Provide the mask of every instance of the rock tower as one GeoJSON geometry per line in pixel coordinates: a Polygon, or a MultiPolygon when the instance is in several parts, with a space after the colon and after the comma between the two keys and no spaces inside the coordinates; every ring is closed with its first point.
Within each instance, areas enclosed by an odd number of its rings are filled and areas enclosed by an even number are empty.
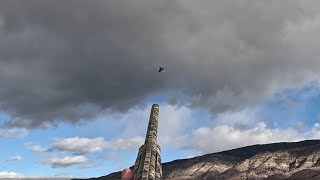
{"type": "Polygon", "coordinates": [[[139,149],[138,155],[134,166],[134,180],[160,180],[162,175],[161,155],[161,151],[160,147],[157,143],[157,133],[158,123],[159,105],[157,104],[153,104],[151,110],[148,127],[146,135],[145,142],[139,149]]]}

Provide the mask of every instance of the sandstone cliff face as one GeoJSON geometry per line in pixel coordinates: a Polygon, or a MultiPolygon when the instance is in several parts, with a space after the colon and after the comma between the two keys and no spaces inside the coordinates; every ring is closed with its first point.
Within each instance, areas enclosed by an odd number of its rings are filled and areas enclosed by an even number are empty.
{"type": "MultiPolygon", "coordinates": [[[[222,152],[209,154],[189,159],[177,160],[163,164],[163,179],[168,180],[176,180],[180,179],[191,180],[195,179],[212,180],[217,179],[240,180],[244,179],[251,180],[255,179],[259,180],[296,179],[320,179],[320,140],[310,140],[294,143],[278,143],[263,145],[255,145],[222,152]]],[[[120,175],[120,171],[97,179],[104,180],[119,179],[120,175]]]]}

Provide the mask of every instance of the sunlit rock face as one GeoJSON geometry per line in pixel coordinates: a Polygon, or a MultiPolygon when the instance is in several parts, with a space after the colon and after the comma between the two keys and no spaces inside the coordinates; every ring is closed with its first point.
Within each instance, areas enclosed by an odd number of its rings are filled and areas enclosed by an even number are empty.
{"type": "MultiPolygon", "coordinates": [[[[299,179],[304,179],[313,180],[320,179],[320,140],[312,140],[293,143],[278,143],[262,145],[255,145],[217,153],[208,154],[188,159],[177,160],[163,164],[163,174],[162,178],[165,180],[197,180],[201,179],[206,180],[218,180],[222,179],[231,180],[258,180],[299,179]]],[[[120,171],[97,179],[102,180],[120,179],[120,171]]]]}

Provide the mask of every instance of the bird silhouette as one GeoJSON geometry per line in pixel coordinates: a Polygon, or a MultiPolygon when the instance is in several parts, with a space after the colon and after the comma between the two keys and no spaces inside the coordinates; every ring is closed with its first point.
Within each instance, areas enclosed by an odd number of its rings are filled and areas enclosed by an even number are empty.
{"type": "Polygon", "coordinates": [[[158,72],[162,72],[163,71],[164,73],[164,67],[159,67],[158,72]]]}

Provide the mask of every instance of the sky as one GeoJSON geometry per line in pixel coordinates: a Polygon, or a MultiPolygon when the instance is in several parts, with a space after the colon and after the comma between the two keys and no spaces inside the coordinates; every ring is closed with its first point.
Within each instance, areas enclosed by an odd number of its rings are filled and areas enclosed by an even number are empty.
{"type": "Polygon", "coordinates": [[[85,178],[102,176],[132,166],[145,137],[151,105],[160,104],[158,142],[162,149],[162,161],[166,162],[250,145],[320,138],[320,60],[320,2],[313,0],[254,1],[242,0],[175,0],[122,0],[97,1],[71,0],[62,2],[45,0],[1,0],[0,5],[0,160],[0,177],[74,177],[85,178]],[[166,71],[160,73],[156,70],[162,65],[166,71]]]}

